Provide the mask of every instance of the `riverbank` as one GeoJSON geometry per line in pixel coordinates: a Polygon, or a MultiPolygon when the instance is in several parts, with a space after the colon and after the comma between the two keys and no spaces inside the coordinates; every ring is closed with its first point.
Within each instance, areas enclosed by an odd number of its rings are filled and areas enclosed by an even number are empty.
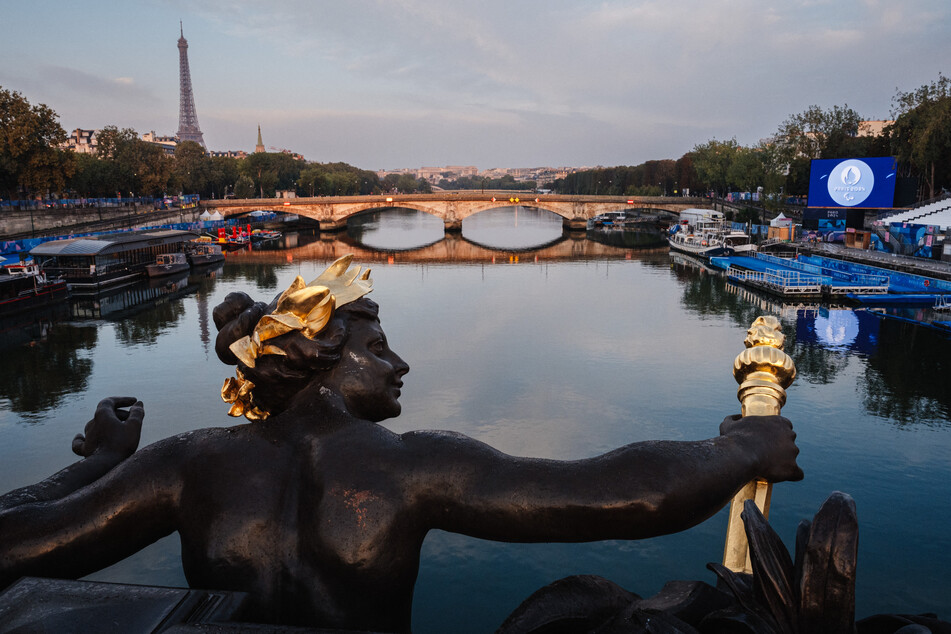
{"type": "Polygon", "coordinates": [[[0,212],[0,241],[19,240],[77,234],[129,229],[179,222],[195,222],[202,211],[201,207],[160,209],[139,205],[128,205],[117,207],[95,207],[62,209],[56,208],[28,210],[12,210],[6,209],[0,212]]]}

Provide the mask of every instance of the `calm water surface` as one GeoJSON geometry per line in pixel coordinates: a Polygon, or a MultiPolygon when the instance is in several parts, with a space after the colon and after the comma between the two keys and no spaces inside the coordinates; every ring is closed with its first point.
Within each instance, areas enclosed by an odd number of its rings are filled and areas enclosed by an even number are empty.
{"type": "MultiPolygon", "coordinates": [[[[403,415],[384,424],[397,432],[434,427],[462,432],[512,454],[568,459],[595,455],[632,441],[652,439],[699,439],[715,435],[723,416],[739,411],[731,368],[750,322],[759,314],[777,314],[799,372],[783,413],[796,423],[806,480],[774,488],[771,523],[791,548],[798,520],[811,518],[831,491],[842,490],[855,497],[861,525],[857,614],[932,611],[951,619],[951,508],[946,490],[951,477],[951,344],[922,330],[883,323],[871,314],[835,308],[780,306],[727,285],[723,278],[657,250],[620,248],[591,239],[562,238],[559,220],[523,208],[472,217],[464,223],[462,236],[444,240],[441,224],[426,215],[394,210],[368,217],[335,239],[288,234],[286,248],[233,254],[217,272],[74,303],[70,316],[19,329],[4,325],[0,387],[0,488],[6,490],[35,482],[74,460],[69,444],[104,395],[135,395],[147,405],[142,445],[194,427],[236,425],[218,395],[230,370],[214,355],[211,310],[231,291],[242,290],[259,299],[271,299],[299,274],[311,280],[335,257],[351,251],[374,268],[374,293],[390,343],[412,366],[403,390],[403,415]]],[[[414,607],[416,632],[490,632],[532,591],[565,575],[600,574],[645,597],[658,591],[667,579],[714,580],[704,564],[721,558],[726,519],[723,512],[688,532],[647,541],[582,544],[499,544],[433,531],[425,542],[414,607]]],[[[136,583],[184,585],[176,535],[91,578],[136,583]]]]}

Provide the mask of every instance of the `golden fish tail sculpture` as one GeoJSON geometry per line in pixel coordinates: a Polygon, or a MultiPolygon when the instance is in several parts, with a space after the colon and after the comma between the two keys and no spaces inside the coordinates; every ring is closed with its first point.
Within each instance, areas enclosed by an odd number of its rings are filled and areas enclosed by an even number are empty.
{"type": "MultiPolygon", "coordinates": [[[[779,320],[772,316],[761,316],[754,321],[744,342],[746,349],[735,358],[733,374],[739,385],[737,394],[743,416],[779,415],[786,400],[786,389],[795,378],[796,370],[792,359],[782,350],[784,342],[779,320]]],[[[741,515],[744,502],[751,498],[767,519],[771,497],[772,484],[757,479],[745,485],[734,497],[731,503],[723,561],[724,566],[736,572],[752,572],[748,546],[741,515]]]]}

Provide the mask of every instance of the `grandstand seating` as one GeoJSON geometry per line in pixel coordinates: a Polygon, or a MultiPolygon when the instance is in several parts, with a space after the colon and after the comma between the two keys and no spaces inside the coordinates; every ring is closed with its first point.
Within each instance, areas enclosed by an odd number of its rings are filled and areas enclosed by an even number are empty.
{"type": "Polygon", "coordinates": [[[934,225],[944,228],[951,227],[951,199],[946,198],[918,207],[905,210],[881,219],[885,224],[906,222],[915,224],[934,225]]]}

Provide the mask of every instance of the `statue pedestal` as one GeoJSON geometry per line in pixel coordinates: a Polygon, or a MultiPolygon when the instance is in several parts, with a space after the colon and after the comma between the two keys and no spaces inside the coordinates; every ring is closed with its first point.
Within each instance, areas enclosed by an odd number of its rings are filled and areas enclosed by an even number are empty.
{"type": "Polygon", "coordinates": [[[181,625],[230,621],[238,615],[247,595],[240,592],[212,591],[24,577],[0,593],[0,618],[4,631],[87,632],[107,631],[140,634],[159,632],[181,625]]]}

